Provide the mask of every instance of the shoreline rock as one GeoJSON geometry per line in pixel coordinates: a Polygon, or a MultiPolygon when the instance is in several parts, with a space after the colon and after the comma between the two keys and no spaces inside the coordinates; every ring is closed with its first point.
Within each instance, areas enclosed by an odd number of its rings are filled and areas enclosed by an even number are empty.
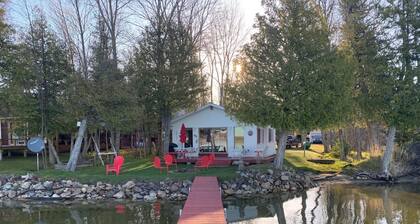
{"type": "Polygon", "coordinates": [[[123,184],[114,184],[104,183],[99,181],[94,184],[83,184],[79,182],[71,180],[40,180],[39,178],[29,175],[22,176],[0,177],[0,200],[78,200],[117,200],[121,199],[137,201],[155,201],[158,199],[176,201],[185,200],[189,194],[188,189],[191,185],[191,181],[187,180],[181,181],[168,180],[159,182],[129,181],[123,184]],[[175,185],[178,186],[183,186],[176,189],[170,188],[175,185]]]}
{"type": "Polygon", "coordinates": [[[285,193],[303,191],[318,185],[314,182],[313,182],[310,176],[292,171],[288,171],[274,172],[269,168],[266,173],[255,170],[247,170],[241,171],[237,177],[231,180],[222,182],[221,185],[224,197],[228,197],[232,196],[241,198],[244,197],[250,197],[275,193],[285,193]]]}
{"type": "MultiPolygon", "coordinates": [[[[157,182],[135,181],[131,180],[121,184],[114,184],[104,183],[99,181],[93,184],[83,184],[79,182],[65,179],[61,180],[42,180],[36,176],[28,175],[22,176],[0,177],[0,200],[97,200],[127,200],[152,202],[158,200],[179,201],[183,201],[187,199],[192,182],[191,180],[168,180],[157,182]]],[[[251,197],[266,194],[285,192],[296,192],[308,189],[318,185],[307,175],[298,173],[291,171],[274,172],[270,168],[266,172],[251,169],[239,171],[237,177],[231,180],[220,182],[222,192],[224,197],[230,196],[239,197],[251,197]]]]}

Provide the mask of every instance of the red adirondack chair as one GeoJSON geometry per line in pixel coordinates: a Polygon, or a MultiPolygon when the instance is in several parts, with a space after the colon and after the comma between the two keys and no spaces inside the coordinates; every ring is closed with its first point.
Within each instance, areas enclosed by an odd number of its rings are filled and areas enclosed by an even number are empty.
{"type": "Polygon", "coordinates": [[[209,156],[203,156],[199,158],[196,163],[194,167],[197,168],[208,168],[209,164],[210,161],[209,156]]]}
{"type": "Polygon", "coordinates": [[[161,161],[159,157],[155,156],[154,159],[153,164],[154,168],[161,170],[159,171],[162,172],[161,161]]]}
{"type": "Polygon", "coordinates": [[[208,155],[209,159],[209,166],[214,164],[216,158],[214,153],[210,153],[212,154],[208,155]]]}
{"type": "Polygon", "coordinates": [[[176,162],[173,155],[168,154],[167,153],[164,157],[165,164],[167,168],[167,172],[169,171],[169,167],[173,165],[177,166],[176,162]]]}
{"type": "Polygon", "coordinates": [[[124,158],[121,156],[116,156],[114,159],[114,160],[113,164],[107,164],[106,167],[106,174],[107,176],[109,172],[115,172],[117,176],[118,175],[119,175],[121,168],[124,162],[124,158]]]}

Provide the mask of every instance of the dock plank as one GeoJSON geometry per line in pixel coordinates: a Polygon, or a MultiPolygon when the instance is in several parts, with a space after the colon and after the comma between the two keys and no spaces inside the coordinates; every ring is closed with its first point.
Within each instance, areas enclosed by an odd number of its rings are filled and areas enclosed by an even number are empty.
{"type": "Polygon", "coordinates": [[[178,221],[178,224],[226,224],[226,218],[224,212],[219,185],[216,177],[206,177],[200,176],[195,178],[193,183],[188,197],[185,203],[181,216],[178,221]]]}

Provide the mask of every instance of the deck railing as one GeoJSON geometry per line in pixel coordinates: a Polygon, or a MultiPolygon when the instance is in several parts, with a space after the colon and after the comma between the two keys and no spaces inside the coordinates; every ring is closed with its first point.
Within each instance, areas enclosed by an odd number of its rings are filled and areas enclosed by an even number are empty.
{"type": "Polygon", "coordinates": [[[6,142],[4,139],[0,139],[0,147],[4,147],[19,146],[26,146],[27,140],[26,138],[14,138],[10,139],[6,139],[8,140],[6,142]]]}

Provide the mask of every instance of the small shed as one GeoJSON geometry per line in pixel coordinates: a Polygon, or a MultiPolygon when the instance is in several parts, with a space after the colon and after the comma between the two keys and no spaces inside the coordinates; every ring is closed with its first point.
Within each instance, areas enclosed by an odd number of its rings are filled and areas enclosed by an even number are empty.
{"type": "Polygon", "coordinates": [[[234,117],[226,114],[224,107],[214,104],[208,104],[193,112],[178,116],[171,121],[171,131],[170,135],[171,142],[179,146],[177,149],[183,148],[190,152],[191,157],[197,156],[201,153],[208,153],[212,152],[234,158],[242,156],[251,157],[268,157],[276,154],[275,145],[275,130],[270,127],[257,127],[256,125],[239,123],[234,117]],[[184,146],[180,143],[180,132],[182,124],[186,126],[187,140],[184,146]]]}

